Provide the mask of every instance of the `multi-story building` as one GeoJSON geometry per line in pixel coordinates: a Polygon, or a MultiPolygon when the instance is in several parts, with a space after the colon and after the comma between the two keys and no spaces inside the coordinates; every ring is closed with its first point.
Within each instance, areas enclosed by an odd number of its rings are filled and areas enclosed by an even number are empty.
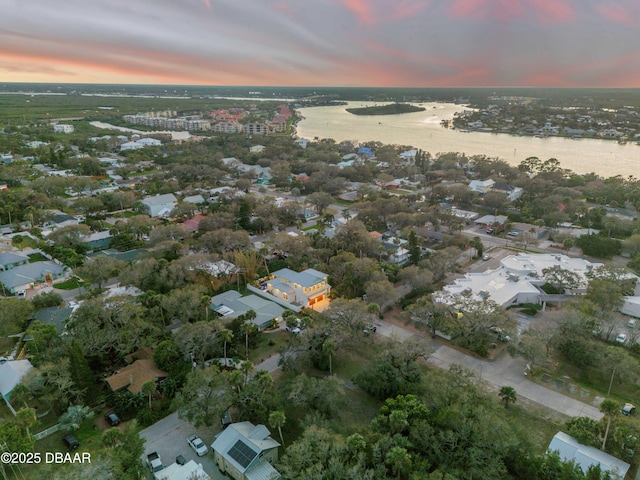
{"type": "Polygon", "coordinates": [[[295,306],[303,308],[314,307],[321,303],[328,303],[331,287],[328,283],[328,274],[310,268],[300,272],[296,272],[287,268],[274,272],[263,288],[267,292],[276,297],[295,306]]]}

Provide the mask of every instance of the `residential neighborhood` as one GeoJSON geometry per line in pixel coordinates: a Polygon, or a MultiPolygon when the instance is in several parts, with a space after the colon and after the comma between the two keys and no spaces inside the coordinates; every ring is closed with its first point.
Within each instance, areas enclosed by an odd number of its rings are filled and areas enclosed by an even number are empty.
{"type": "MultiPolygon", "coordinates": [[[[158,108],[101,112],[101,119],[145,127],[144,134],[98,128],[88,120],[31,120],[23,125],[0,124],[0,267],[0,392],[2,396],[0,442],[20,452],[89,451],[106,478],[271,480],[313,478],[314,472],[336,471],[335,478],[437,478],[463,479],[632,478],[640,462],[640,426],[634,412],[640,401],[640,286],[639,181],[635,178],[607,178],[565,171],[557,160],[531,157],[516,166],[499,159],[453,152],[432,153],[407,145],[297,137],[295,127],[301,101],[221,103],[220,108],[160,108],[164,103],[155,98],[158,108]],[[572,477],[532,477],[527,471],[572,471],[572,477]],[[154,129],[198,131],[198,136],[178,139],[154,129]],[[473,458],[465,442],[472,442],[482,461],[473,458]]],[[[72,466],[25,466],[26,478],[71,478],[72,466]]],[[[101,479],[87,465],[77,472],[101,479]]]]}

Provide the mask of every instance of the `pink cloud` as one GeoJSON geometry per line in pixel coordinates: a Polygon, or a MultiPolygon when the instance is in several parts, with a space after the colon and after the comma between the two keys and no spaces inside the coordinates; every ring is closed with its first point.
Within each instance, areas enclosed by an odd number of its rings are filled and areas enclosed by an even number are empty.
{"type": "Polygon", "coordinates": [[[373,26],[376,22],[374,9],[368,0],[339,0],[340,3],[356,17],[359,23],[368,26],[373,26]]]}
{"type": "Polygon", "coordinates": [[[203,4],[209,9],[211,9],[211,7],[210,0],[203,0],[203,4]]]}
{"type": "Polygon", "coordinates": [[[452,16],[460,18],[469,18],[467,17],[478,19],[483,17],[483,7],[486,7],[486,0],[456,0],[450,8],[449,11],[452,16]]]}
{"type": "Polygon", "coordinates": [[[404,18],[408,18],[412,17],[420,12],[430,4],[427,0],[417,1],[408,0],[404,0],[398,3],[391,14],[390,18],[394,20],[399,20],[404,18]]]}
{"type": "Polygon", "coordinates": [[[638,24],[638,15],[633,12],[626,6],[618,3],[614,4],[599,4],[595,5],[596,12],[605,19],[612,22],[628,25],[634,25],[638,24]]]}
{"type": "Polygon", "coordinates": [[[540,23],[565,22],[574,18],[575,12],[568,0],[456,0],[449,9],[449,15],[458,18],[468,18],[476,20],[491,19],[503,22],[526,17],[532,12],[540,23]]]}
{"type": "Polygon", "coordinates": [[[571,21],[575,18],[576,13],[571,4],[566,0],[529,0],[529,2],[536,11],[537,19],[542,23],[559,23],[571,21]]]}

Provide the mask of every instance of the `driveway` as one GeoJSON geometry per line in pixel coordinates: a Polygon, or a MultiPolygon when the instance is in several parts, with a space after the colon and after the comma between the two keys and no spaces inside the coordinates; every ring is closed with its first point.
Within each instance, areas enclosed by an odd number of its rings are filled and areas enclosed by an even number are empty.
{"type": "MultiPolygon", "coordinates": [[[[518,395],[569,417],[583,416],[598,420],[603,416],[598,407],[582,402],[530,381],[525,375],[526,363],[522,358],[514,358],[505,353],[495,361],[489,361],[477,358],[444,345],[432,342],[436,347],[426,363],[444,369],[449,369],[452,365],[457,364],[476,372],[481,380],[487,383],[497,390],[504,386],[510,386],[514,388],[518,395]]],[[[403,341],[417,335],[411,330],[380,320],[377,334],[403,341]]]]}
{"type": "Polygon", "coordinates": [[[165,467],[175,462],[176,456],[181,455],[188,461],[193,460],[197,463],[201,463],[206,473],[214,480],[229,480],[219,470],[215,464],[211,444],[214,440],[214,429],[208,428],[197,429],[186,421],[179,419],[177,413],[173,413],[140,432],[140,436],[146,440],[143,459],[146,465],[146,455],[154,451],[159,453],[165,467]],[[193,433],[197,433],[209,449],[209,453],[199,458],[188,444],[186,438],[193,433]]]}

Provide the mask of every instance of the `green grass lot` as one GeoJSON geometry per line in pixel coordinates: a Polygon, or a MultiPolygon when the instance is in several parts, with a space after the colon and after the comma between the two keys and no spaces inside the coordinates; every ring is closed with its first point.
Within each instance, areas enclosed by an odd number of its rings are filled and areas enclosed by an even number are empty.
{"type": "Polygon", "coordinates": [[[74,277],[72,278],[60,283],[56,283],[54,286],[55,288],[63,290],[72,290],[77,288],[84,287],[87,285],[85,282],[78,281],[78,279],[74,277]]]}
{"type": "MultiPolygon", "coordinates": [[[[255,365],[259,364],[271,356],[277,354],[287,343],[290,334],[288,332],[281,330],[273,332],[266,332],[261,335],[259,342],[256,348],[249,350],[249,360],[255,365]],[[268,345],[272,341],[274,345],[268,345]]],[[[244,346],[240,349],[239,353],[244,354],[244,346]]]]}
{"type": "Polygon", "coordinates": [[[43,261],[48,261],[48,258],[47,258],[43,255],[39,253],[35,253],[37,254],[33,254],[29,255],[29,262],[32,263],[43,261]]]}

